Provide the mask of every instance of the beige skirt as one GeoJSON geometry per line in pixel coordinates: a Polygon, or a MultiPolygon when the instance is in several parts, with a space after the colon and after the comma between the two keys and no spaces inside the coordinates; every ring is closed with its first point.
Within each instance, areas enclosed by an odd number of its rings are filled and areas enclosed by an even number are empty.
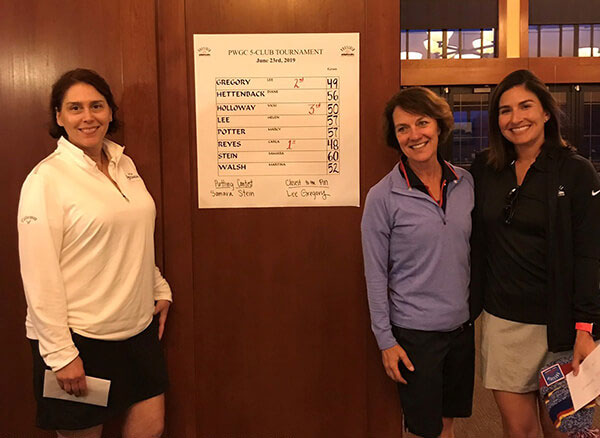
{"type": "Polygon", "coordinates": [[[539,390],[539,370],[547,362],[566,354],[565,352],[559,353],[552,353],[548,351],[546,326],[522,323],[506,320],[492,315],[484,311],[482,315],[481,354],[481,371],[484,387],[488,389],[505,391],[517,393],[525,393],[539,390]]]}

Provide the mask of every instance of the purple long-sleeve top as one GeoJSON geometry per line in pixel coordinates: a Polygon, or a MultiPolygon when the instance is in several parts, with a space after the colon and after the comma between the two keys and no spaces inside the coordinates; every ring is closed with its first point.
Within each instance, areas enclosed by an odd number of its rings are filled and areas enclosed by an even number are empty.
{"type": "Polygon", "coordinates": [[[469,319],[469,298],[471,212],[474,204],[473,179],[465,169],[451,167],[458,177],[448,185],[445,211],[428,195],[409,186],[396,165],[389,174],[371,188],[367,196],[361,225],[364,262],[372,329],[381,351],[397,344],[391,329],[392,325],[404,328],[432,331],[450,331],[457,328],[469,319]]]}

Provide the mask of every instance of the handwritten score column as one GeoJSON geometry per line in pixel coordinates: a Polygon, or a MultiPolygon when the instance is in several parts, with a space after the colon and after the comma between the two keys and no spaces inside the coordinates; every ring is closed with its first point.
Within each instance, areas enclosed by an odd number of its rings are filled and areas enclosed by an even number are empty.
{"type": "MultiPolygon", "coordinates": [[[[358,205],[358,36],[354,34],[334,34],[319,37],[319,49],[270,49],[275,56],[265,49],[243,48],[244,44],[249,47],[281,44],[280,35],[199,35],[195,35],[196,65],[196,107],[197,111],[199,208],[237,207],[358,205]],[[335,38],[330,51],[325,49],[328,36],[335,38]],[[227,65],[213,60],[221,52],[227,65]],[[260,44],[247,41],[246,36],[261,40],[260,44]],[[216,42],[224,43],[218,53],[216,42]],[[344,43],[344,39],[351,39],[352,45],[344,43]],[[331,51],[337,54],[322,58],[331,51]],[[339,64],[349,64],[343,70],[339,64]],[[264,75],[265,72],[281,74],[264,75]],[[209,80],[212,87],[205,86],[209,80]]],[[[314,34],[304,34],[292,39],[294,45],[313,46],[315,42],[303,43],[302,39],[314,40],[314,34]]]]}

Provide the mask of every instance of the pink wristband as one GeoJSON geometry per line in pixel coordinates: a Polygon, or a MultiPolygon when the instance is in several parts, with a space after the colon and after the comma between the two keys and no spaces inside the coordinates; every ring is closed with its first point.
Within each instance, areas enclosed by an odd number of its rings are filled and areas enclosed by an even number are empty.
{"type": "Polygon", "coordinates": [[[577,322],[575,325],[576,330],[579,330],[584,331],[590,333],[592,333],[593,329],[593,323],[591,323],[577,322]]]}

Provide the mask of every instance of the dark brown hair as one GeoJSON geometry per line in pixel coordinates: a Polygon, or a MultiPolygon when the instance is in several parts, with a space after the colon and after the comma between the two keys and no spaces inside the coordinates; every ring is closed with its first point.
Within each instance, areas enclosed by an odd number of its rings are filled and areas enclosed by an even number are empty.
{"type": "Polygon", "coordinates": [[[498,123],[500,98],[507,90],[520,85],[537,96],[544,110],[548,114],[549,118],[544,127],[544,134],[546,142],[552,147],[558,147],[573,148],[562,138],[560,126],[561,111],[556,101],[544,83],[530,71],[522,69],[512,72],[500,82],[491,95],[489,103],[489,146],[488,163],[497,170],[501,170],[510,162],[516,158],[516,152],[513,144],[502,135],[498,123]]]}
{"type": "Polygon", "coordinates": [[[66,93],[70,87],[78,83],[85,83],[94,87],[106,100],[112,112],[112,120],[109,124],[107,133],[112,133],[118,130],[120,123],[116,116],[118,108],[115,102],[110,88],[107,82],[97,73],[93,70],[78,68],[65,73],[53,84],[51,93],[50,104],[50,120],[49,133],[54,139],[63,136],[67,137],[67,133],[63,127],[59,126],[56,120],[56,114],[62,107],[63,100],[66,93]]]}
{"type": "Polygon", "coordinates": [[[440,130],[439,138],[442,143],[446,140],[452,131],[454,123],[452,112],[446,100],[438,96],[429,89],[422,87],[411,87],[402,90],[393,96],[387,103],[384,112],[384,133],[386,140],[388,146],[399,151],[402,155],[401,149],[396,137],[393,115],[394,110],[398,107],[409,113],[419,115],[425,115],[435,119],[440,130]]]}

